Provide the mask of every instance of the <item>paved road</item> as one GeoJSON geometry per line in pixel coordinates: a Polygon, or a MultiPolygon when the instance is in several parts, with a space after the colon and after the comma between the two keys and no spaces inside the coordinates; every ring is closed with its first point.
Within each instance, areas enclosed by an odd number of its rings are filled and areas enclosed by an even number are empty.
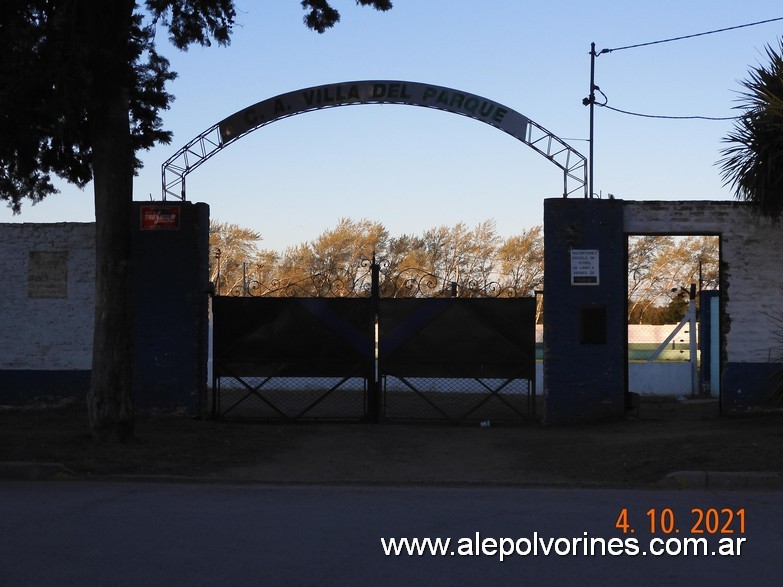
{"type": "Polygon", "coordinates": [[[0,585],[119,586],[167,585],[494,585],[547,584],[570,585],[734,585],[751,581],[755,587],[780,584],[783,556],[783,494],[775,492],[637,491],[558,489],[528,489],[337,487],[81,482],[4,482],[0,484],[0,585]],[[707,534],[708,555],[653,555],[650,548],[675,550],[683,544],[669,538],[698,537],[689,532],[697,521],[693,509],[729,509],[736,514],[730,523],[726,512],[701,523],[702,530],[734,530],[734,534],[707,534]],[[381,537],[451,538],[446,556],[384,556],[381,537]],[[639,549],[638,555],[584,555],[585,538],[618,539],[618,551],[639,549]],[[624,507],[633,532],[622,533],[615,525],[624,507]],[[736,551],[734,556],[711,555],[722,539],[736,551]],[[499,549],[529,551],[526,556],[508,555],[500,562],[499,549]],[[656,509],[656,534],[650,535],[648,510],[656,509]],[[672,509],[675,527],[669,528],[670,517],[663,509],[672,509]],[[477,531],[480,554],[460,555],[475,551],[477,531]],[[739,531],[743,509],[745,533],[739,531]],[[650,538],[662,539],[652,546],[650,538]],[[662,533],[661,524],[672,533],[662,533]]]}

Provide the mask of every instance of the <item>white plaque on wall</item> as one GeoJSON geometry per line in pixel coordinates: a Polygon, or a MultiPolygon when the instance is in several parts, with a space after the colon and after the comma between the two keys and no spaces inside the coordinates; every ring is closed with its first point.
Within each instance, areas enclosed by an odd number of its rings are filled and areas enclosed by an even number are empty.
{"type": "Polygon", "coordinates": [[[600,281],[599,268],[599,250],[575,249],[571,249],[571,285],[576,286],[594,286],[599,285],[600,281]]]}

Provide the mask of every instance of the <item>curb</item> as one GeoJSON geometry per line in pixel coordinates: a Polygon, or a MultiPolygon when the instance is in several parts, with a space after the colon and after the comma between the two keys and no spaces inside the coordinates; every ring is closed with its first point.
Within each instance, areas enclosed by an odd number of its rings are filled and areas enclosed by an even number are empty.
{"type": "Polygon", "coordinates": [[[734,490],[738,489],[759,490],[783,489],[783,474],[772,472],[729,472],[707,471],[677,471],[667,475],[658,483],[659,487],[681,489],[713,489],[734,490]]]}
{"type": "MultiPolygon", "coordinates": [[[[667,475],[654,485],[661,489],[698,490],[706,489],[719,490],[783,490],[783,473],[773,472],[763,472],[677,471],[667,475]]],[[[70,480],[80,478],[78,474],[59,463],[15,462],[0,462],[0,481],[70,480]]],[[[171,482],[182,483],[255,483],[276,485],[283,482],[249,478],[221,477],[196,477],[169,475],[115,475],[107,475],[103,480],[171,482]]],[[[542,479],[538,479],[527,483],[500,483],[490,484],[499,487],[519,486],[524,487],[567,487],[568,483],[542,479]]],[[[301,485],[389,485],[385,482],[369,483],[357,479],[327,482],[321,481],[316,482],[299,480],[291,483],[301,485]]],[[[487,482],[475,483],[430,482],[394,483],[390,485],[399,486],[415,485],[420,486],[487,486],[487,482]]],[[[581,487],[597,487],[593,483],[581,487]]]]}
{"type": "Polygon", "coordinates": [[[0,480],[61,480],[74,478],[76,474],[61,464],[57,463],[15,462],[0,462],[0,480]]]}

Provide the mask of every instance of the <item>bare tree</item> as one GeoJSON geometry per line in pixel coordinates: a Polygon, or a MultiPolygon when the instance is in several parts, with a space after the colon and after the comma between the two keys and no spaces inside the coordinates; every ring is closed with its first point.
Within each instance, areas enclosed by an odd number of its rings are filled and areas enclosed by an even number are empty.
{"type": "Polygon", "coordinates": [[[518,296],[533,296],[543,283],[544,269],[544,249],[543,226],[537,226],[504,240],[497,250],[501,286],[505,288],[512,288],[518,296]]]}
{"type": "Polygon", "coordinates": [[[255,231],[235,224],[222,223],[214,220],[210,222],[210,234],[209,238],[210,252],[210,280],[215,286],[217,293],[229,293],[242,286],[246,273],[246,265],[252,262],[258,255],[257,242],[262,239],[261,235],[255,231]]]}
{"type": "Polygon", "coordinates": [[[543,229],[538,226],[506,239],[497,235],[495,221],[482,221],[470,230],[465,223],[428,229],[420,236],[390,237],[382,223],[365,219],[358,221],[342,218],[334,228],[326,230],[312,241],[288,248],[281,254],[270,251],[258,251],[256,245],[261,235],[235,225],[215,224],[212,237],[213,253],[212,277],[216,280],[220,269],[220,293],[257,295],[292,295],[315,296],[364,295],[369,291],[369,264],[374,254],[381,267],[381,291],[385,296],[451,296],[454,283],[459,296],[494,295],[510,292],[518,296],[531,296],[543,281],[543,229]],[[221,252],[218,266],[217,249],[221,252]]]}
{"type": "Polygon", "coordinates": [[[681,237],[654,235],[629,237],[628,250],[628,322],[639,323],[655,323],[662,309],[677,299],[684,289],[688,289],[693,282],[703,289],[713,289],[718,286],[719,266],[719,239],[715,236],[693,236],[681,237]]]}

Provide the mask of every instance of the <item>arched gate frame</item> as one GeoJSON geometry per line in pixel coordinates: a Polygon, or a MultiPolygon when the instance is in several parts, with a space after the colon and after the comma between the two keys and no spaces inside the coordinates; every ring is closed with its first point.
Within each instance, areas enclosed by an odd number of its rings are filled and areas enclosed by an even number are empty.
{"type": "MultiPolygon", "coordinates": [[[[330,375],[347,360],[350,364],[338,374],[338,381],[292,416],[296,418],[315,413],[338,388],[350,395],[352,389],[343,389],[343,383],[358,377],[364,381],[364,415],[369,419],[419,417],[426,411],[417,406],[415,415],[406,415],[400,398],[399,414],[391,407],[397,395],[419,396],[431,409],[431,417],[463,420],[483,413],[496,415],[495,407],[509,407],[513,419],[535,414],[535,299],[497,300],[466,299],[380,300],[376,294],[370,319],[359,325],[365,336],[343,336],[358,329],[352,322],[348,326],[334,317],[340,313],[322,298],[294,300],[292,308],[266,308],[245,299],[215,298],[221,305],[239,305],[238,320],[222,322],[221,339],[215,329],[215,364],[241,384],[242,395],[231,407],[253,395],[284,419],[292,417],[271,401],[278,390],[288,395],[289,388],[265,391],[267,382],[281,376],[330,375]],[[282,349],[281,342],[256,348],[260,339],[254,334],[246,339],[251,311],[269,311],[258,317],[259,328],[265,333],[268,314],[276,321],[312,320],[311,314],[321,321],[330,341],[303,351],[300,335],[291,342],[291,356],[306,355],[305,366],[292,368],[287,354],[285,362],[263,354],[282,349]],[[458,349],[452,348],[433,354],[440,347],[431,340],[451,340],[474,359],[454,361],[458,349]],[[450,394],[434,384],[452,381],[472,383],[450,394]],[[469,402],[467,409],[454,400],[447,410],[426,394],[469,402]],[[526,411],[515,405],[522,397],[501,398],[501,393],[519,396],[524,392],[529,405],[526,411]],[[501,348],[481,343],[490,337],[498,340],[501,348]],[[231,353],[218,352],[228,336],[231,353]],[[526,392],[510,384],[516,381],[527,381],[526,392]],[[324,349],[341,353],[334,357],[318,355],[324,349]],[[483,346],[471,350],[464,344],[467,339],[483,346]],[[386,386],[389,379],[394,377],[401,389],[386,386]],[[487,357],[481,358],[481,350],[496,349],[487,357]],[[361,340],[359,356],[350,352],[357,344],[361,340]],[[469,326],[470,336],[462,336],[461,328],[469,326]],[[503,304],[502,319],[493,318],[503,304]],[[259,382],[248,383],[249,376],[258,376],[259,382]],[[502,370],[508,366],[516,370],[511,373],[502,370]],[[515,334],[523,338],[512,344],[515,334]],[[513,324],[512,332],[504,331],[513,324]]],[[[563,172],[563,198],[580,192],[587,199],[587,159],[537,123],[509,107],[471,93],[435,85],[405,81],[358,81],[317,86],[278,95],[240,110],[201,133],[169,158],[162,166],[162,197],[186,201],[186,175],[236,140],[268,124],[295,115],[331,107],[366,104],[397,104],[432,108],[472,118],[506,132],[548,159],[563,172]]],[[[356,319],[357,309],[352,304],[347,315],[356,319]]],[[[332,300],[336,303],[372,301],[368,300],[332,300]]],[[[286,301],[263,299],[269,305],[286,301]]],[[[223,394],[216,383],[214,394],[223,394]]]]}
{"type": "Polygon", "coordinates": [[[490,125],[509,134],[529,146],[563,171],[563,198],[581,192],[587,199],[587,169],[586,158],[543,127],[516,111],[496,102],[468,92],[419,82],[368,80],[322,85],[286,93],[264,100],[237,112],[206,130],[186,144],[162,165],[162,200],[172,198],[186,201],[186,176],[204,162],[241,137],[273,122],[295,115],[326,108],[363,104],[396,104],[417,106],[441,110],[469,117],[490,125]]]}

